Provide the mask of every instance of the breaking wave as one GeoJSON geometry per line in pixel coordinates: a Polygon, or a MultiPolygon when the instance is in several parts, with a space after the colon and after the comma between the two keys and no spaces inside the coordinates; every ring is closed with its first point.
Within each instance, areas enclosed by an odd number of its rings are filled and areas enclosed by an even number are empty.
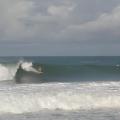
{"type": "Polygon", "coordinates": [[[118,64],[112,65],[108,65],[90,64],[80,64],[76,65],[70,64],[72,65],[62,64],[51,64],[38,61],[34,62],[30,62],[22,60],[19,60],[21,61],[11,64],[13,63],[1,63],[0,66],[0,81],[9,80],[19,80],[17,81],[21,83],[34,82],[42,82],[40,81],[49,82],[63,82],[80,81],[84,81],[95,80],[93,81],[100,80],[98,81],[105,80],[111,80],[116,79],[114,80],[119,80],[120,76],[120,65],[118,64]],[[44,74],[41,76],[42,71],[44,71],[44,74]],[[42,69],[41,67],[42,65],[42,69]]]}
{"type": "Polygon", "coordinates": [[[18,63],[14,64],[0,64],[0,81],[7,80],[12,80],[18,75],[16,74],[20,74],[18,72],[20,69],[24,72],[33,72],[31,73],[41,74],[42,73],[41,70],[40,66],[39,69],[34,68],[34,67],[32,62],[20,61],[18,63]]]}

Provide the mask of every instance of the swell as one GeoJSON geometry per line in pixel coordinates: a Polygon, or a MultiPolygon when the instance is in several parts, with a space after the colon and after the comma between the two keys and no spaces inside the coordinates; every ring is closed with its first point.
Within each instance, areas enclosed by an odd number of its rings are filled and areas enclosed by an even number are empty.
{"type": "Polygon", "coordinates": [[[69,81],[72,77],[72,79],[76,79],[77,78],[79,80],[100,79],[104,78],[109,80],[111,77],[111,79],[116,78],[120,79],[120,66],[118,65],[100,65],[88,64],[85,64],[81,65],[42,65],[42,68],[44,72],[44,77],[53,78],[63,78],[67,79],[68,77],[69,81]]]}

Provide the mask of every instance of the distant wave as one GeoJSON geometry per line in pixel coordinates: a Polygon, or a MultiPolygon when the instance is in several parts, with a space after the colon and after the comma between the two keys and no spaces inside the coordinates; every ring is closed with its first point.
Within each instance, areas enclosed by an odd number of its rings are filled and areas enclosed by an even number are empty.
{"type": "Polygon", "coordinates": [[[41,68],[40,67],[37,69],[36,70],[33,66],[33,63],[31,62],[24,61],[20,60],[18,63],[14,64],[0,64],[0,81],[7,80],[13,80],[17,75],[17,73],[20,74],[18,73],[19,69],[23,70],[23,73],[25,71],[26,72],[30,72],[38,74],[39,74],[43,73],[41,72],[41,68]]]}

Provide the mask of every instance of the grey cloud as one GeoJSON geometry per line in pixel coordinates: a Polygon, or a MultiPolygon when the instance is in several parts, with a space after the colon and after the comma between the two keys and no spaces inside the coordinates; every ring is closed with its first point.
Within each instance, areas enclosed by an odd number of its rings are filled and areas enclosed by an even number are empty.
{"type": "MultiPolygon", "coordinates": [[[[120,47],[120,39],[119,41],[120,35],[120,1],[118,0],[73,0],[16,0],[1,0],[0,3],[0,45],[3,45],[3,47],[1,46],[0,50],[4,49],[5,46],[9,52],[10,48],[11,50],[10,54],[18,47],[24,51],[26,48],[26,55],[33,46],[33,53],[37,51],[45,51],[45,48],[47,48],[48,52],[43,52],[43,54],[55,54],[53,47],[55,47],[57,53],[61,55],[64,54],[75,54],[77,55],[76,51],[84,51],[79,54],[87,54],[85,50],[87,51],[91,50],[91,52],[97,51],[97,53],[101,54],[100,49],[104,49],[102,47],[108,47],[108,52],[113,50],[116,45],[120,47]],[[111,45],[111,50],[109,49],[111,45]]],[[[18,53],[22,55],[22,51],[18,53]]],[[[113,53],[115,52],[110,52],[113,53]]]]}
{"type": "Polygon", "coordinates": [[[107,40],[108,44],[111,42],[113,43],[118,42],[120,43],[119,39],[120,37],[120,33],[119,35],[120,29],[120,8],[119,6],[115,8],[114,8],[111,13],[104,13],[97,18],[96,20],[84,23],[84,24],[77,25],[73,25],[66,27],[68,28],[62,31],[60,36],[63,36],[63,40],[65,36],[65,38],[70,40],[70,39],[74,40],[74,43],[77,39],[78,42],[85,42],[94,44],[94,42],[98,42],[98,45],[101,41],[102,43],[104,42],[105,44],[107,40]]]}

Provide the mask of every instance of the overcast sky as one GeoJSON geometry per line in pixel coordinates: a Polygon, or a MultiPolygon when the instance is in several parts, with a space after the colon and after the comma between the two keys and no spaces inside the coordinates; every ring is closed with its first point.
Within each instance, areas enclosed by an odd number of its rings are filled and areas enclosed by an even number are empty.
{"type": "Polygon", "coordinates": [[[3,56],[24,56],[26,55],[31,56],[35,55],[46,56],[54,56],[58,55],[63,56],[63,55],[72,56],[88,56],[92,56],[97,55],[102,56],[120,55],[120,0],[0,0],[0,55],[3,56]]]}

